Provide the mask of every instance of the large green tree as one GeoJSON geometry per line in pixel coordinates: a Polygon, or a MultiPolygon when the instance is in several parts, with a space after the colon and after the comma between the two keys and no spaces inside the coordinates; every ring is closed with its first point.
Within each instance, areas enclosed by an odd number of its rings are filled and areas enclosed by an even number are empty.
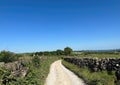
{"type": "Polygon", "coordinates": [[[64,47],[64,51],[65,55],[71,55],[72,53],[72,49],[70,47],[66,47],[65,49],[64,47]]]}

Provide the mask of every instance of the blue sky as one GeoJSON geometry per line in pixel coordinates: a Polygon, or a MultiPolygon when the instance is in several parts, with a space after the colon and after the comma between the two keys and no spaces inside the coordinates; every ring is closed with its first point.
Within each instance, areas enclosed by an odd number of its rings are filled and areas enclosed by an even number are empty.
{"type": "Polygon", "coordinates": [[[50,51],[58,49],[62,49],[67,46],[69,46],[75,50],[90,50],[113,49],[120,48],[120,0],[0,0],[0,50],[9,50],[15,52],[26,52],[43,51],[48,50],[50,51]]]}

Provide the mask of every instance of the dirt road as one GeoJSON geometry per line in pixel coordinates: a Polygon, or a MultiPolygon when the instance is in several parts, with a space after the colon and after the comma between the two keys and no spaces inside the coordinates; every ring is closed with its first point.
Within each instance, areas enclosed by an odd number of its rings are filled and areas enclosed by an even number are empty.
{"type": "Polygon", "coordinates": [[[59,60],[55,62],[51,65],[50,70],[50,72],[46,80],[45,85],[85,85],[82,79],[78,78],[75,74],[70,71],[61,64],[61,60],[59,60]]]}

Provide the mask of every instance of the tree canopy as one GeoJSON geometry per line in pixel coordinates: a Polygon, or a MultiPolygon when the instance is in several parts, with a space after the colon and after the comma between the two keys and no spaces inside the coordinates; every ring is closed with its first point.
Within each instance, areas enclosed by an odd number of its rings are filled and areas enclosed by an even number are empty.
{"type": "Polygon", "coordinates": [[[64,51],[65,55],[71,55],[72,53],[72,49],[70,47],[66,47],[65,49],[64,47],[64,51]]]}

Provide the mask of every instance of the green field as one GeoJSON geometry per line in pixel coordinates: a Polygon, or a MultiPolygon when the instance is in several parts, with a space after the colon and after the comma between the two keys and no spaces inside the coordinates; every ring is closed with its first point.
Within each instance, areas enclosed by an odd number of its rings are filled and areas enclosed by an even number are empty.
{"type": "Polygon", "coordinates": [[[83,54],[79,55],[81,54],[77,55],[77,57],[84,58],[84,57],[89,58],[120,58],[120,54],[104,54],[106,53],[102,54],[103,53],[99,54],[83,54]]]}

